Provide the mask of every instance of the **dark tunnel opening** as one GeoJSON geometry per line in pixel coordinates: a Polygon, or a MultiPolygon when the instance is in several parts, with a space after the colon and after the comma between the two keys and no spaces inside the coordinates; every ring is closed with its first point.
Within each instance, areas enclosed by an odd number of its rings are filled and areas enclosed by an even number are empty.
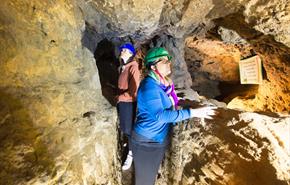
{"type": "Polygon", "coordinates": [[[103,40],[99,42],[94,53],[94,55],[99,73],[100,81],[102,89],[102,93],[105,98],[109,101],[111,105],[115,105],[116,104],[116,100],[115,98],[117,94],[118,71],[118,60],[116,55],[115,57],[115,48],[114,44],[110,41],[106,39],[103,39],[103,40]]]}
{"type": "Polygon", "coordinates": [[[238,84],[232,84],[225,82],[219,82],[218,87],[220,94],[219,96],[214,97],[216,100],[228,103],[233,99],[238,96],[243,98],[246,99],[253,99],[257,93],[258,91],[259,85],[253,84],[248,84],[244,85],[238,84]]]}

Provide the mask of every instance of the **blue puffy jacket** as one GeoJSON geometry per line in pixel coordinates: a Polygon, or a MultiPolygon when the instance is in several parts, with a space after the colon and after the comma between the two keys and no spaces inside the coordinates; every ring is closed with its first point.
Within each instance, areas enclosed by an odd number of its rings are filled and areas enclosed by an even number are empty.
{"type": "Polygon", "coordinates": [[[136,133],[146,137],[147,138],[153,140],[157,142],[163,142],[166,137],[168,133],[172,123],[181,121],[190,118],[190,113],[189,109],[179,110],[172,110],[172,104],[169,98],[166,94],[161,88],[159,84],[156,80],[149,76],[147,76],[141,83],[138,90],[137,97],[137,119],[135,124],[134,129],[136,133]]]}

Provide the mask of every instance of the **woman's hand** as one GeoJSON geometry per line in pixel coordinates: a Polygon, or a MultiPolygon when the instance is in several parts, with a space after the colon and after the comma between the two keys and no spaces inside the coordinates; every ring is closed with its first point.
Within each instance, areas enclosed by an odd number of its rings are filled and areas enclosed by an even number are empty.
{"type": "Polygon", "coordinates": [[[190,109],[190,116],[193,117],[204,118],[209,119],[213,119],[212,116],[216,115],[215,109],[217,109],[217,107],[200,107],[202,108],[190,109]]]}

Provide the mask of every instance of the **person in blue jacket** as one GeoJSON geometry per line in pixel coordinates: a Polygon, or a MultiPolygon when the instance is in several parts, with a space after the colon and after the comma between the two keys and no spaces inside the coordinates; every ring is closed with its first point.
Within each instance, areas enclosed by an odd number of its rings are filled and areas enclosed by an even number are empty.
{"type": "Polygon", "coordinates": [[[215,115],[214,107],[205,107],[194,109],[190,109],[176,110],[178,101],[174,89],[173,83],[167,76],[171,73],[171,57],[166,49],[161,47],[157,47],[149,50],[145,58],[145,65],[149,72],[147,76],[142,80],[137,93],[137,116],[131,136],[132,148],[134,158],[135,176],[135,185],[154,185],[158,170],[170,140],[169,137],[172,123],[178,122],[193,117],[212,119],[211,115],[215,115]]]}

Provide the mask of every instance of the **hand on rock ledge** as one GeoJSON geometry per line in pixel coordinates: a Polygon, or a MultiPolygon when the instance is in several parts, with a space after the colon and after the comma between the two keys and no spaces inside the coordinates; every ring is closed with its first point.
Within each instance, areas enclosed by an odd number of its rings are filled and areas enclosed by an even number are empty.
{"type": "Polygon", "coordinates": [[[200,107],[202,108],[190,109],[190,116],[193,117],[204,118],[209,119],[213,119],[212,116],[216,115],[216,113],[215,109],[217,109],[217,107],[200,107]]]}

